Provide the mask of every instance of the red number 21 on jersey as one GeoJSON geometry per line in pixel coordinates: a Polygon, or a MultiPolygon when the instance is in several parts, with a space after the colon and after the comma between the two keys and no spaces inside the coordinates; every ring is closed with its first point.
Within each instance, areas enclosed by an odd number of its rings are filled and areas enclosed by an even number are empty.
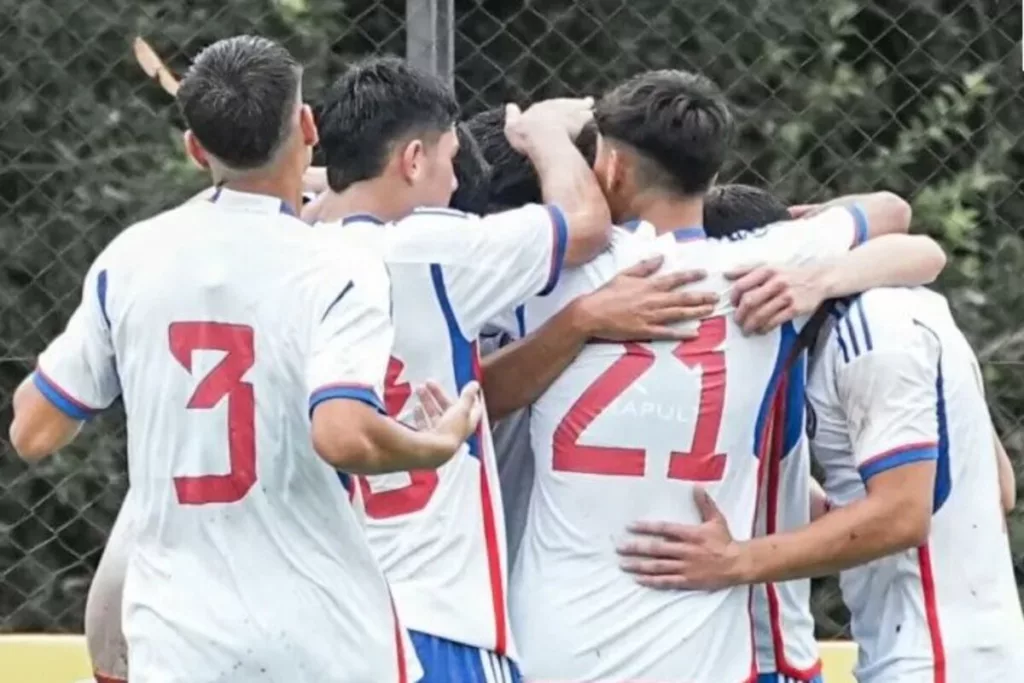
{"type": "MultiPolygon", "coordinates": [[[[580,436],[614,400],[655,364],[654,352],[639,343],[625,343],[625,353],[591,384],[569,410],[556,428],[553,438],[553,469],[557,471],[616,476],[644,476],[646,464],[646,451],[641,448],[594,446],[579,443],[580,436]]],[[[697,339],[680,343],[671,353],[685,366],[701,369],[701,379],[698,415],[690,448],[685,451],[672,451],[667,476],[671,479],[708,482],[720,480],[724,475],[726,456],[716,451],[724,406],[727,375],[724,351],[717,349],[725,341],[726,321],[724,317],[705,319],[700,325],[697,339]]]]}

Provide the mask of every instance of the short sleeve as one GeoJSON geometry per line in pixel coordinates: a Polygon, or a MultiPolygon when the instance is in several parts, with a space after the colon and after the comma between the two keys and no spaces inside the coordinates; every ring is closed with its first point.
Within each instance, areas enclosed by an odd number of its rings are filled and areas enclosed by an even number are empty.
{"type": "Polygon", "coordinates": [[[906,316],[871,319],[856,302],[837,322],[835,342],[838,346],[835,373],[837,394],[845,415],[857,466],[864,481],[884,471],[910,463],[937,459],[939,435],[939,371],[940,353],[937,341],[928,330],[906,316]]]}
{"type": "Polygon", "coordinates": [[[449,301],[463,334],[469,338],[475,337],[495,317],[536,295],[546,295],[555,289],[563,268],[568,238],[566,220],[561,210],[552,205],[529,205],[518,209],[480,217],[443,210],[419,210],[408,221],[424,221],[433,217],[433,222],[415,229],[430,234],[436,251],[440,244],[451,244],[437,260],[441,272],[436,275],[434,285],[441,297],[449,301]]]}
{"type": "Polygon", "coordinates": [[[349,280],[324,288],[326,293],[314,308],[315,319],[306,371],[310,416],[319,404],[329,400],[344,399],[361,401],[381,412],[385,412],[381,399],[387,366],[392,349],[394,334],[390,316],[391,302],[389,278],[383,262],[367,253],[360,267],[349,280]]]}
{"type": "Polygon", "coordinates": [[[108,291],[116,285],[116,274],[105,265],[109,260],[104,252],[91,267],[84,280],[81,300],[62,333],[54,339],[40,356],[32,380],[37,389],[56,407],[69,417],[78,420],[86,420],[109,406],[120,394],[120,384],[116,366],[108,304],[108,291]]]}
{"type": "Polygon", "coordinates": [[[751,249],[757,249],[751,256],[756,257],[755,261],[793,266],[808,265],[838,256],[863,243],[867,238],[867,216],[859,205],[849,205],[829,209],[813,217],[777,223],[755,231],[740,234],[751,249]]]}

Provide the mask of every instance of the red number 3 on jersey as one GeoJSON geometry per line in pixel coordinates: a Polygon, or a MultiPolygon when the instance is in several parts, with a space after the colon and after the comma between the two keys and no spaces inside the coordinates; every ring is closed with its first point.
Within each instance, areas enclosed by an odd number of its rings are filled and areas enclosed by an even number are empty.
{"type": "MultiPolygon", "coordinates": [[[[646,464],[646,451],[641,448],[590,446],[579,443],[580,436],[600,415],[605,409],[655,363],[654,352],[639,343],[628,343],[623,345],[626,352],[587,388],[558,425],[553,436],[553,469],[557,471],[616,476],[644,476],[646,464]]],[[[724,352],[716,349],[724,342],[726,331],[725,317],[705,319],[700,325],[697,339],[679,344],[673,351],[673,355],[688,367],[701,369],[701,385],[697,419],[690,449],[671,453],[667,475],[671,479],[708,482],[720,480],[725,473],[726,455],[715,452],[723,414],[727,376],[724,352]]]]}
{"type": "MultiPolygon", "coordinates": [[[[374,519],[384,519],[412,513],[424,509],[438,486],[438,475],[436,470],[409,471],[410,483],[403,487],[387,491],[373,492],[369,480],[365,477],[358,477],[357,481],[361,491],[367,516],[374,519]]],[[[391,417],[397,418],[405,407],[411,395],[411,388],[408,382],[398,382],[405,364],[395,357],[390,357],[385,380],[384,399],[386,410],[391,417]]]]}
{"type": "Polygon", "coordinates": [[[251,383],[241,380],[254,363],[254,332],[250,326],[210,322],[174,322],[168,329],[170,351],[176,360],[191,374],[194,351],[213,350],[225,352],[224,357],[198,384],[187,405],[189,410],[209,410],[227,397],[229,471],[225,474],[174,477],[174,484],[178,501],[184,505],[195,505],[236,502],[244,497],[256,482],[255,419],[254,389],[251,383]]]}

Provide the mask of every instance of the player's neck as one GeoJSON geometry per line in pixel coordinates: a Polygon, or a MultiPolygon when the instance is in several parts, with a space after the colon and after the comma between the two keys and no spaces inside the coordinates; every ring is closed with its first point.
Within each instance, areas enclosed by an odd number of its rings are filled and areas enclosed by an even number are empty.
{"type": "Polygon", "coordinates": [[[268,172],[247,174],[225,180],[220,184],[225,188],[234,191],[262,195],[279,198],[296,212],[302,205],[302,180],[300,175],[268,172]]]}
{"type": "Polygon", "coordinates": [[[633,203],[632,214],[638,219],[651,224],[658,235],[672,232],[681,228],[703,225],[703,197],[684,198],[657,196],[641,196],[633,203]]]}
{"type": "Polygon", "coordinates": [[[396,221],[406,216],[409,212],[402,202],[396,200],[396,195],[393,184],[382,182],[382,178],[373,180],[358,182],[353,184],[340,193],[330,192],[326,197],[319,213],[319,219],[325,221],[339,220],[351,215],[367,214],[386,222],[396,221]]]}

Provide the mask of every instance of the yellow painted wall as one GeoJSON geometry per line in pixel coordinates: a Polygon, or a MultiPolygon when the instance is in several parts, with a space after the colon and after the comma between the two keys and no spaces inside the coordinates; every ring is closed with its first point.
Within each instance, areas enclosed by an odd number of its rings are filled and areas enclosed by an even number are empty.
{"type": "MultiPolygon", "coordinates": [[[[9,635],[0,637],[0,683],[86,683],[92,679],[83,636],[71,635],[9,635]]],[[[852,643],[835,642],[822,644],[822,654],[824,665],[825,683],[855,683],[851,673],[856,655],[856,648],[852,643]]]]}

